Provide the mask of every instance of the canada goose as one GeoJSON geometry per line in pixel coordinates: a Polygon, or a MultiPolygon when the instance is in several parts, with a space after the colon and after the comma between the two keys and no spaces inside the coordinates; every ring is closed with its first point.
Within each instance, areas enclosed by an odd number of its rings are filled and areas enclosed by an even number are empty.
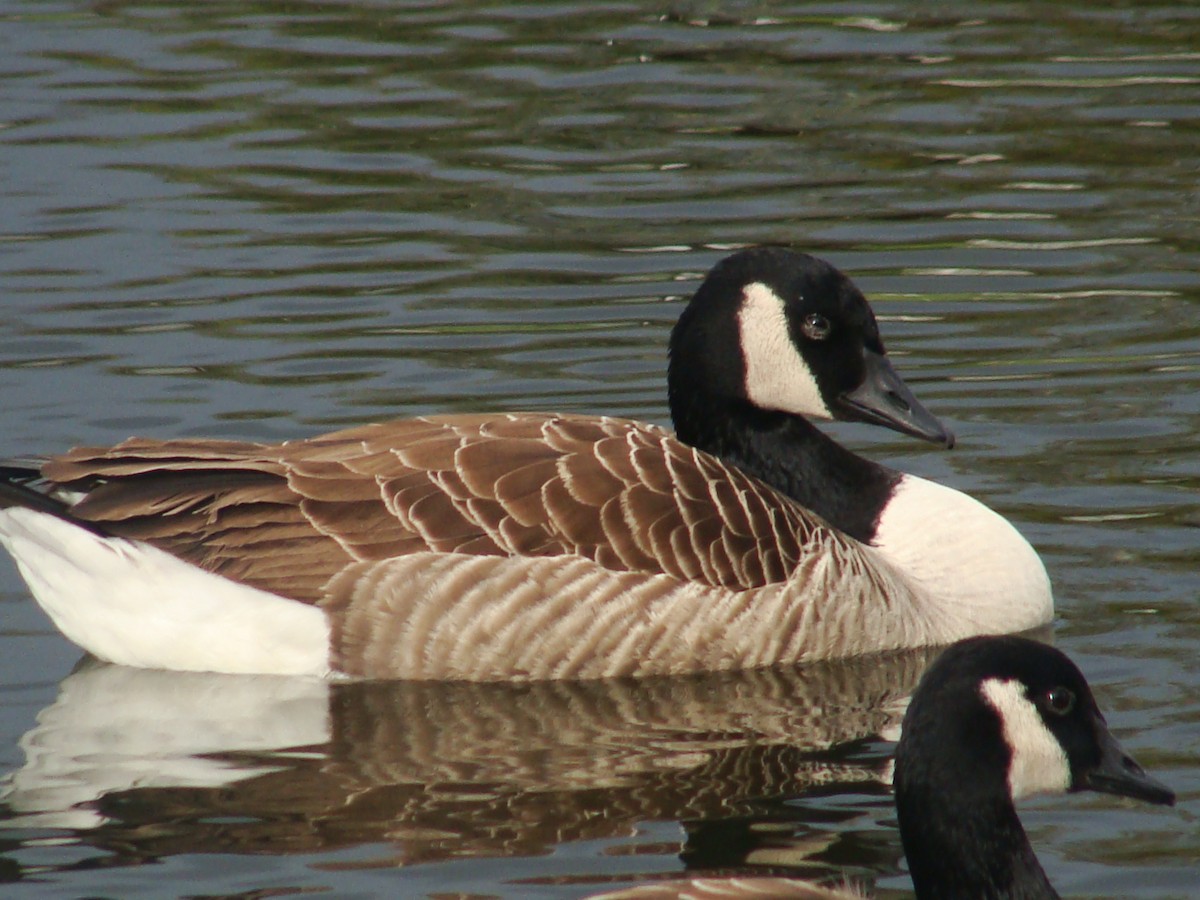
{"type": "Polygon", "coordinates": [[[230,441],[130,439],[112,448],[86,448],[0,470],[0,535],[35,597],[66,636],[99,658],[130,665],[191,670],[428,679],[509,680],[663,674],[752,667],[946,643],[971,634],[1022,631],[1049,623],[1053,608],[1048,577],[1037,554],[1006,520],[962,493],[879,466],[839,446],[805,418],[868,421],[949,446],[953,437],[912,395],[888,362],[870,306],[848,278],[824,261],[773,246],[737,252],[714,267],[683,312],[671,335],[668,394],[677,436],[655,425],[605,417],[533,414],[437,416],[365,426],[274,446],[230,441]]]}
{"type": "MultiPolygon", "coordinates": [[[[1013,802],[1031,794],[1095,791],[1173,806],[1174,792],[1146,774],[1112,736],[1083,675],[1063,652],[1025,638],[1009,636],[969,638],[948,648],[924,674],[906,711],[895,755],[894,791],[901,838],[918,900],[1016,900],[1050,900],[1058,896],[1040,865],[1017,815],[1013,802]]],[[[593,900],[747,900],[754,897],[854,900],[863,894],[781,877],[710,878],[666,880],[594,896],[593,900]]]]}

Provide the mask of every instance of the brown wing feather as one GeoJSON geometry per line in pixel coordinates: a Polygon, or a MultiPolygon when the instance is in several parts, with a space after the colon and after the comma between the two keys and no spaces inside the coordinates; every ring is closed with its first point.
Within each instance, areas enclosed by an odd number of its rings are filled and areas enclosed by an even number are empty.
{"type": "Polygon", "coordinates": [[[348,566],[429,550],[488,556],[581,556],[618,571],[658,573],[739,590],[784,580],[797,563],[804,539],[819,522],[786,498],[715,459],[685,446],[663,429],[616,419],[528,414],[507,416],[457,416],[408,420],[363,427],[276,446],[219,441],[128,441],[110,449],[77,449],[46,464],[45,477],[86,494],[71,511],[117,535],[148,541],[203,567],[254,586],[312,603],[325,597],[329,582],[348,566]]]}

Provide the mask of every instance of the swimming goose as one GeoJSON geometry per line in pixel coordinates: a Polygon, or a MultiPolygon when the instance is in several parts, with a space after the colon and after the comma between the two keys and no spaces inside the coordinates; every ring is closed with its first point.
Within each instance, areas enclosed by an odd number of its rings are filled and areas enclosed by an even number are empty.
{"type": "MultiPolygon", "coordinates": [[[[918,900],[1052,900],[1058,896],[1041,866],[1016,813],[1014,802],[1032,794],[1095,791],[1173,806],[1174,792],[1146,774],[1112,736],[1083,675],[1063,652],[1023,637],[978,637],[959,642],[940,655],[923,676],[906,711],[896,752],[893,783],[901,839],[918,900]]],[[[750,898],[808,898],[812,900],[861,900],[861,893],[784,878],[762,877],[671,879],[594,896],[593,900],[746,900],[750,898]]]]}
{"type": "Polygon", "coordinates": [[[1049,623],[1053,609],[1048,577],[1037,554],[1006,520],[964,494],[851,454],[811,424],[809,418],[871,422],[948,446],[954,438],[915,398],[888,362],[869,303],[847,277],[826,262],[785,248],[741,250],[716,265],[688,303],[671,335],[667,393],[676,430],[610,417],[529,413],[431,416],[354,428],[279,445],[214,440],[133,438],[111,448],[85,448],[0,469],[0,537],[38,601],[63,634],[97,657],[129,665],[169,669],[421,679],[506,680],[635,676],[754,667],[945,643],[973,634],[1022,631],[1049,623]]]}

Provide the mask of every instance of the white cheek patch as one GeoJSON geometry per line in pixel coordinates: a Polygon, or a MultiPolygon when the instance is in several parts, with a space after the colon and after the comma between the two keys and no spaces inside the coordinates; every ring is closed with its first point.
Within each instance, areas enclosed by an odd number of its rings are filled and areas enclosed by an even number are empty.
{"type": "Polygon", "coordinates": [[[745,391],[749,400],[761,408],[799,414],[827,420],[834,417],[823,399],[813,374],[792,341],[782,299],[765,284],[756,281],[745,288],[738,318],[741,345],[745,360],[745,391]]]}
{"type": "Polygon", "coordinates": [[[1033,703],[1026,697],[1023,685],[1018,680],[990,678],[983,681],[980,691],[984,699],[1000,716],[1004,739],[1012,753],[1008,781],[1011,796],[1015,800],[1038,793],[1063,793],[1069,789],[1071,780],[1069,763],[1062,745],[1046,727],[1033,703]]]}

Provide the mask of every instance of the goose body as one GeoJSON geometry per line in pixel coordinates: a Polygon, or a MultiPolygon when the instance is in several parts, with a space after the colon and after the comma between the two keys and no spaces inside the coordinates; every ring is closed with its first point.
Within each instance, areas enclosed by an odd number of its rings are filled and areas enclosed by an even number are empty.
{"type": "Polygon", "coordinates": [[[948,446],[954,439],[918,402],[888,363],[870,307],[848,278],[824,262],[779,247],[737,253],[713,268],[672,332],[668,390],[675,430],[609,417],[523,413],[426,417],[366,426],[279,445],[224,441],[132,439],[110,448],[88,448],[0,470],[0,536],[38,601],[65,635],[101,659],[145,667],[236,672],[482,680],[607,677],[742,668],[945,643],[976,633],[1020,631],[1047,624],[1053,609],[1048,578],[1035,552],[1006,520],[964,494],[878,465],[844,449],[810,423],[809,418],[869,421],[948,446]]]}
{"type": "MultiPolygon", "coordinates": [[[[1032,794],[1095,791],[1166,805],[1174,804],[1174,793],[1144,772],[1111,735],[1082,672],[1060,651],[1023,637],[977,637],[956,643],[939,656],[923,676],[906,711],[896,752],[893,782],[901,838],[918,900],[1053,900],[1058,897],[1036,857],[1018,817],[1014,802],[1032,794]]],[[[861,900],[861,892],[778,877],[670,879],[594,896],[593,900],[747,900],[760,897],[861,900]]]]}

